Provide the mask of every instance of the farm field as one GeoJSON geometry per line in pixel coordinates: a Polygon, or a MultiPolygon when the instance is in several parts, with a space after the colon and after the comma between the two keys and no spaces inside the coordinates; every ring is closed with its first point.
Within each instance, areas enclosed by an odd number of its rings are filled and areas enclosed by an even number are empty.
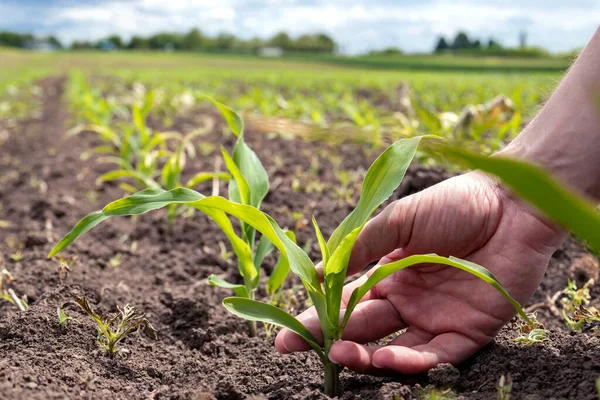
{"type": "MultiPolygon", "coordinates": [[[[234,292],[275,305],[295,315],[312,304],[312,298],[297,276],[284,270],[287,262],[275,249],[260,260],[251,246],[260,274],[252,279],[241,275],[242,246],[213,221],[221,219],[180,203],[134,217],[113,217],[99,224],[54,257],[46,257],[81,218],[122,197],[147,188],[149,197],[170,190],[200,200],[181,186],[234,200],[230,186],[237,187],[237,203],[244,202],[244,186],[229,162],[243,165],[235,117],[227,121],[206,95],[237,111],[245,123],[244,139],[263,165],[270,187],[259,204],[316,263],[323,257],[311,220],[313,215],[326,239],[359,203],[361,185],[370,166],[388,145],[424,134],[437,135],[457,146],[487,155],[499,150],[527,124],[561,77],[559,70],[534,72],[434,71],[358,68],[325,62],[209,55],[97,53],[32,54],[0,51],[0,315],[0,399],[134,399],[323,399],[323,366],[316,352],[279,355],[274,348],[275,327],[247,324],[220,304],[234,292]],[[104,317],[128,304],[143,313],[156,332],[129,334],[117,347],[121,350],[111,357],[101,343],[107,338],[76,300],[79,295],[104,317]],[[285,279],[275,279],[279,270],[285,279]]],[[[442,365],[426,374],[373,377],[344,370],[340,373],[340,399],[596,399],[596,380],[600,374],[600,344],[592,329],[582,333],[568,328],[563,316],[578,299],[599,298],[597,256],[572,237],[552,257],[542,284],[524,310],[534,312],[547,331],[544,340],[520,340],[524,324],[515,318],[489,345],[459,366],[442,365]],[[583,290],[566,292],[570,280],[583,290]]],[[[461,173],[461,167],[422,148],[417,150],[403,181],[381,207],[461,173]]],[[[248,225],[232,217],[234,235],[252,246],[255,237],[248,225]]],[[[257,190],[248,178],[249,193],[257,190]]]]}

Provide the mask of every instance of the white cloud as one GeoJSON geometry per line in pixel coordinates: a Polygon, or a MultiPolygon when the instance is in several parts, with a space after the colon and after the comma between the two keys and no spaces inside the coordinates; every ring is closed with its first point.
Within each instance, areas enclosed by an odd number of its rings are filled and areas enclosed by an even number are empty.
{"type": "Polygon", "coordinates": [[[254,36],[268,37],[283,29],[295,35],[300,33],[322,31],[331,34],[346,52],[359,52],[374,48],[397,46],[409,51],[430,51],[437,35],[453,36],[460,28],[481,39],[492,36],[508,45],[516,45],[518,32],[523,28],[529,33],[530,43],[540,45],[555,51],[567,50],[583,45],[597,27],[600,13],[600,5],[589,3],[582,5],[551,4],[537,0],[523,1],[473,0],[467,1],[435,0],[416,2],[407,1],[365,0],[350,1],[250,0],[134,0],[129,1],[107,0],[95,3],[71,2],[67,5],[56,4],[45,9],[43,18],[31,7],[26,11],[17,3],[0,4],[0,27],[33,26],[35,31],[43,33],[54,33],[67,42],[77,39],[97,39],[115,33],[128,37],[134,34],[148,35],[160,31],[184,32],[196,26],[210,35],[226,31],[247,38],[254,36]]]}

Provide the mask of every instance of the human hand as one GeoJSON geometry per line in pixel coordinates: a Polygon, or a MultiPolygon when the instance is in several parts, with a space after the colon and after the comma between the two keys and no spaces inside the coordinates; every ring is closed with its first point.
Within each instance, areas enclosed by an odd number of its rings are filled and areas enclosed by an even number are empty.
{"type": "MultiPolygon", "coordinates": [[[[355,244],[348,269],[348,276],[357,273],[371,262],[378,260],[381,265],[415,254],[434,253],[444,256],[452,255],[480,264],[492,272],[513,298],[522,304],[528,300],[540,284],[551,255],[563,240],[564,234],[560,229],[544,221],[492,179],[480,172],[471,172],[448,180],[391,204],[366,225],[355,244]]],[[[497,333],[515,314],[513,306],[498,292],[482,280],[455,268],[437,265],[424,265],[399,271],[380,282],[364,297],[354,311],[343,333],[342,339],[333,345],[329,354],[330,360],[361,373],[381,374],[391,370],[403,373],[422,373],[440,363],[459,363],[490,342],[497,333]],[[384,346],[365,345],[405,328],[405,332],[384,346]]],[[[285,328],[277,335],[275,346],[280,353],[311,350],[305,341],[285,328]]],[[[319,340],[322,336],[319,321],[312,307],[297,317],[319,340]]],[[[345,286],[342,304],[347,302],[354,288],[366,281],[374,268],[356,281],[345,286]]]]}

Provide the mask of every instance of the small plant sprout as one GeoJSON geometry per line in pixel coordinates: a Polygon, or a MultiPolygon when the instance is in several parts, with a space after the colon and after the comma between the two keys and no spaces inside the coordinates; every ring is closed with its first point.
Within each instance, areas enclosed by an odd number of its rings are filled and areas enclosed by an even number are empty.
{"type": "Polygon", "coordinates": [[[505,375],[501,375],[498,382],[496,387],[497,389],[497,396],[498,400],[510,400],[511,396],[512,388],[512,379],[509,373],[505,375]]]}
{"type": "Polygon", "coordinates": [[[10,286],[15,279],[10,272],[3,268],[0,272],[0,299],[8,302],[15,308],[20,311],[26,311],[29,307],[27,301],[25,297],[19,298],[15,291],[10,286]]]}
{"type": "Polygon", "coordinates": [[[69,272],[71,272],[72,268],[77,262],[77,256],[70,256],[68,257],[58,257],[59,265],[57,269],[58,274],[60,283],[62,285],[67,277],[69,272]]]}
{"type": "Polygon", "coordinates": [[[66,331],[66,325],[67,321],[72,321],[76,320],[72,317],[67,316],[65,311],[64,309],[65,305],[63,305],[57,307],[57,312],[59,325],[62,332],[66,331]]]}
{"type": "Polygon", "coordinates": [[[600,333],[600,312],[594,307],[587,307],[591,300],[590,287],[595,283],[591,278],[583,287],[578,289],[574,281],[569,280],[566,288],[561,293],[567,296],[562,298],[560,302],[562,309],[563,318],[568,328],[576,332],[589,331],[595,336],[600,333]]]}
{"type": "MultiPolygon", "coordinates": [[[[267,190],[264,169],[250,169],[248,164],[242,164],[242,154],[250,150],[244,145],[235,149],[234,159],[238,159],[242,168],[231,168],[235,184],[230,186],[230,200],[214,196],[207,197],[193,190],[180,188],[169,191],[159,190],[146,190],[108,204],[103,210],[91,214],[81,220],[51,251],[50,256],[55,255],[91,228],[110,217],[139,214],[174,204],[184,204],[205,213],[218,224],[231,241],[244,283],[236,285],[211,277],[212,283],[233,289],[239,297],[226,297],[222,303],[232,313],[250,321],[258,321],[287,328],[304,338],[314,350],[324,365],[324,392],[330,396],[339,395],[339,366],[328,359],[328,354],[334,342],[340,340],[351,315],[362,298],[380,281],[400,270],[422,264],[438,264],[457,268],[483,280],[505,297],[527,323],[532,323],[517,301],[510,297],[499,281],[486,269],[472,262],[452,257],[444,257],[433,254],[415,255],[378,267],[362,285],[355,288],[348,299],[344,313],[342,313],[342,293],[351,251],[359,234],[375,210],[388,199],[400,184],[416,152],[422,136],[396,141],[378,157],[366,173],[357,206],[339,225],[327,241],[322,234],[315,219],[313,223],[322,256],[323,284],[311,259],[277,223],[274,219],[257,208],[267,190]],[[280,308],[253,299],[254,291],[258,282],[260,262],[267,247],[266,240],[279,250],[290,270],[300,278],[320,320],[323,342],[319,342],[301,322],[280,308]],[[236,235],[227,214],[242,221],[243,239],[236,235]],[[254,254],[251,245],[255,230],[263,234],[254,254]],[[248,189],[260,182],[260,196],[248,189]],[[246,176],[242,175],[241,170],[246,170],[246,176]]],[[[241,132],[241,118],[229,110],[225,114],[229,124],[239,128],[233,132],[241,132]]],[[[225,157],[229,168],[233,165],[232,159],[225,157]]]]}
{"type": "Polygon", "coordinates": [[[532,314],[528,314],[529,322],[517,321],[518,331],[519,329],[520,336],[514,339],[514,341],[527,345],[531,345],[537,343],[547,340],[546,335],[547,333],[543,325],[537,321],[535,313],[530,313],[532,314]]]}
{"type": "Polygon", "coordinates": [[[97,340],[100,346],[105,349],[110,356],[114,357],[120,350],[118,346],[126,337],[133,333],[139,332],[141,329],[152,338],[156,338],[156,331],[147,319],[144,314],[139,314],[133,307],[126,305],[121,308],[117,306],[118,312],[110,314],[107,318],[103,318],[94,312],[86,298],[81,296],[76,296],[75,301],[95,322],[98,333],[97,340]]]}
{"type": "Polygon", "coordinates": [[[109,265],[113,268],[115,268],[119,266],[121,262],[121,253],[116,253],[109,261],[109,265]]]}

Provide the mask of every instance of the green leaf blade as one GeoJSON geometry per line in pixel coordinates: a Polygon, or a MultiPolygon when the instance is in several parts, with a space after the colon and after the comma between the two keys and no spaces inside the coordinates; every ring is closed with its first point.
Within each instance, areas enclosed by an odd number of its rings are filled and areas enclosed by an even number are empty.
{"type": "Polygon", "coordinates": [[[390,197],[393,192],[400,184],[415,154],[422,136],[398,140],[384,151],[374,162],[369,169],[362,184],[360,199],[355,209],[347,216],[333,233],[329,240],[328,245],[330,252],[334,252],[343,239],[353,230],[365,224],[377,207],[390,197]]]}
{"type": "Polygon", "coordinates": [[[499,157],[486,157],[456,148],[442,147],[442,153],[472,168],[476,168],[497,176],[517,194],[540,210],[549,218],[553,220],[563,227],[570,230],[596,250],[600,252],[600,214],[592,204],[558,182],[548,173],[539,167],[517,160],[499,157]]]}
{"type": "Polygon", "coordinates": [[[292,316],[284,311],[274,306],[253,300],[236,297],[230,297],[223,300],[223,304],[227,310],[236,315],[247,320],[261,322],[284,327],[294,332],[306,340],[309,345],[314,349],[322,360],[326,359],[315,337],[310,332],[302,323],[292,316]]]}
{"type": "Polygon", "coordinates": [[[472,262],[453,257],[444,257],[433,254],[415,255],[407,257],[401,260],[380,266],[375,270],[364,284],[356,288],[352,293],[347,303],[345,316],[338,332],[340,336],[350,317],[352,312],[361,299],[378,283],[394,273],[406,268],[421,264],[438,264],[445,265],[460,269],[473,275],[487,283],[493,287],[509,301],[519,315],[530,324],[530,320],[522,309],[519,303],[511,297],[493,274],[485,268],[472,262]]]}
{"type": "Polygon", "coordinates": [[[218,276],[213,274],[208,277],[208,281],[210,285],[227,289],[231,289],[235,292],[237,296],[247,298],[249,298],[249,296],[245,286],[240,284],[233,284],[224,280],[224,279],[218,276]]]}

